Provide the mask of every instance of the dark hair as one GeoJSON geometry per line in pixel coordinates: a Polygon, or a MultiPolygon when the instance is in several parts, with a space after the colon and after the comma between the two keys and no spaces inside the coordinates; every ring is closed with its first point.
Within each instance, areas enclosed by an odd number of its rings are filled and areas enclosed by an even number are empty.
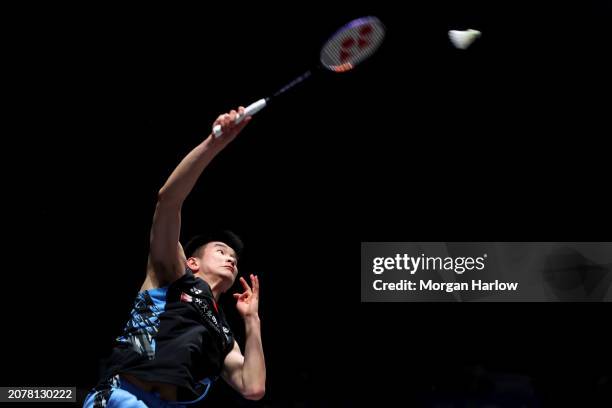
{"type": "Polygon", "coordinates": [[[185,254],[188,258],[192,256],[203,246],[210,242],[216,241],[223,242],[234,250],[238,259],[242,256],[244,245],[240,237],[230,230],[220,230],[194,236],[190,239],[184,247],[185,254]]]}

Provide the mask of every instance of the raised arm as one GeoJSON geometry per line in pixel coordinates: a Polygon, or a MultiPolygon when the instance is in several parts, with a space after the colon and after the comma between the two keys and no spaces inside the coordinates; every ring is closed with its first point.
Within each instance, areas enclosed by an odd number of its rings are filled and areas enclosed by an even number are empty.
{"type": "MultiPolygon", "coordinates": [[[[181,222],[181,210],[183,203],[191,191],[203,171],[216,155],[235,138],[252,118],[248,117],[239,124],[234,123],[237,113],[233,109],[230,113],[219,116],[212,126],[219,124],[222,128],[223,136],[216,138],[211,134],[185,157],[175,169],[159,192],[150,235],[150,251],[148,264],[147,277],[143,288],[165,286],[184,275],[185,264],[185,255],[179,241],[181,222]]],[[[240,107],[238,112],[243,113],[244,108],[240,107]]]]}

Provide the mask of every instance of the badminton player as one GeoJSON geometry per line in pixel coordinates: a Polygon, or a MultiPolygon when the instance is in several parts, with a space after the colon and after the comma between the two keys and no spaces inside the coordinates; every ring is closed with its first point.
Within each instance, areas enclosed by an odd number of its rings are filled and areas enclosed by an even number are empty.
{"type": "Polygon", "coordinates": [[[243,248],[240,238],[228,230],[196,236],[183,248],[179,241],[181,225],[181,207],[204,169],[244,128],[251,120],[250,116],[237,125],[235,121],[237,113],[244,114],[244,108],[218,116],[212,127],[221,125],[223,136],[216,138],[211,134],[182,160],[159,192],[150,235],[150,249],[146,276],[134,303],[130,318],[121,335],[117,338],[105,373],[98,384],[86,397],[84,407],[182,407],[202,400],[215,380],[220,376],[246,399],[255,400],[261,399],[265,392],[266,372],[258,312],[259,292],[258,276],[239,277],[244,292],[234,294],[237,310],[244,321],[246,337],[244,354],[234,338],[219,303],[219,297],[231,287],[238,276],[240,256],[243,248]]]}

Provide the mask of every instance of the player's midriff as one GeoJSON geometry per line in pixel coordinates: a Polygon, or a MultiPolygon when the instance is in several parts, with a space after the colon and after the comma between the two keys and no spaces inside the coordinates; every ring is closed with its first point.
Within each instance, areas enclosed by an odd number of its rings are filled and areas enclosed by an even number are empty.
{"type": "Polygon", "coordinates": [[[155,392],[159,393],[160,398],[167,401],[177,401],[177,386],[173,384],[157,382],[145,381],[138,378],[130,374],[122,373],[119,375],[122,379],[126,380],[141,389],[147,392],[155,392]]]}

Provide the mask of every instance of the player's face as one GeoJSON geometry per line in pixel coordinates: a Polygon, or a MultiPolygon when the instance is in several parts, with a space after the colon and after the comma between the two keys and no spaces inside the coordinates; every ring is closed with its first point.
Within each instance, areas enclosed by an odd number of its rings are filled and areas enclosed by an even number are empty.
{"type": "Polygon", "coordinates": [[[222,242],[214,241],[216,242],[211,242],[206,245],[202,259],[208,269],[217,275],[232,281],[234,281],[238,273],[238,268],[236,254],[232,248],[222,242]]]}

